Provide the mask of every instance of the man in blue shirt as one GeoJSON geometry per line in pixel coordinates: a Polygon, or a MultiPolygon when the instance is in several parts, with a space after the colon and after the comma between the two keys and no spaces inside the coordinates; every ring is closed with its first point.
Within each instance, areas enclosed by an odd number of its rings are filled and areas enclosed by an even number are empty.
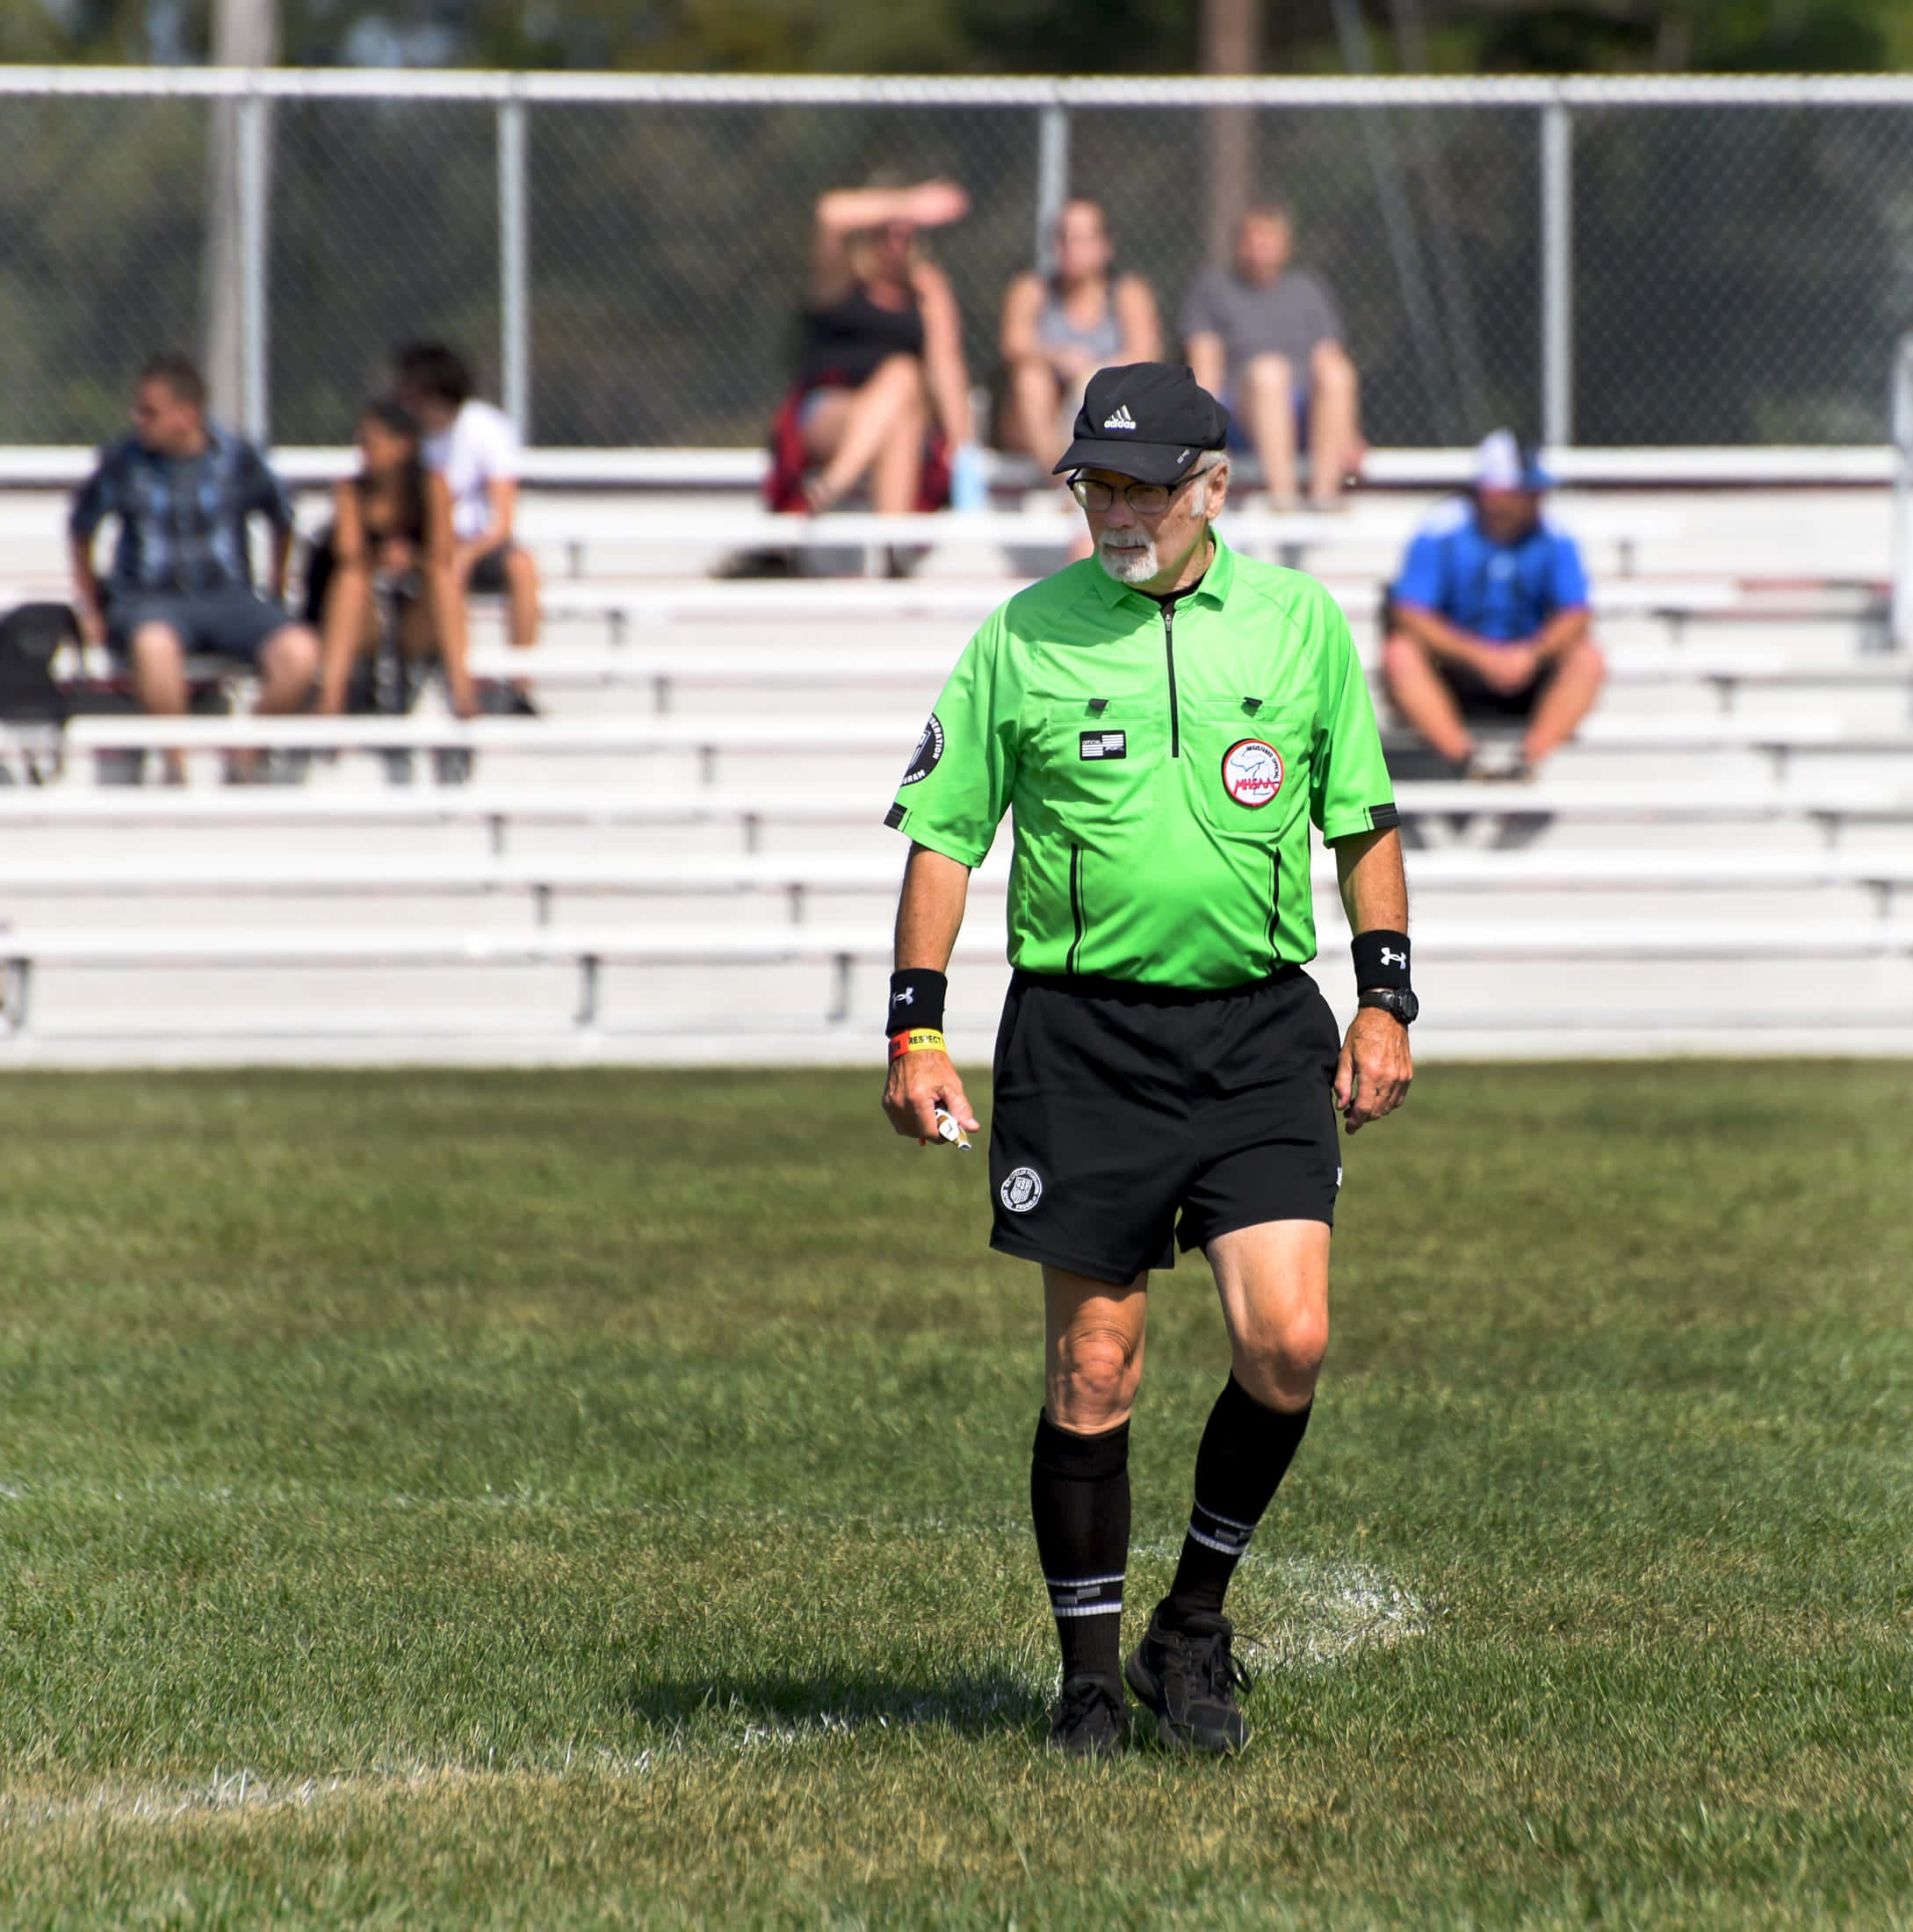
{"type": "Polygon", "coordinates": [[[1382,674],[1396,710],[1438,753],[1472,775],[1527,777],[1571,735],[1595,700],[1605,675],[1605,661],[1590,635],[1587,578],[1575,542],[1541,514],[1541,496],[1553,480],[1509,431],[1498,429],[1477,447],[1471,493],[1435,509],[1415,537],[1391,592],[1382,674]],[[1526,720],[1519,761],[1512,767],[1483,768],[1467,719],[1485,717],[1526,720]]]}
{"type": "Polygon", "coordinates": [[[189,701],[184,662],[189,651],[229,657],[254,665],[261,679],[260,711],[278,714],[303,709],[310,696],[320,655],[312,631],[288,619],[283,602],[292,537],[292,510],[283,487],[254,445],[206,420],[203,381],[189,358],[172,353],[155,357],[142,370],[135,391],[132,433],[102,451],[97,470],[76,494],[70,520],[71,554],[83,631],[90,641],[106,640],[130,659],[136,693],[148,712],[184,714],[189,701]],[[269,595],[255,588],[249,551],[249,521],[256,513],[273,533],[269,595]],[[91,551],[98,528],[108,517],[118,518],[119,532],[111,573],[104,587],[95,573],[91,551]]]}

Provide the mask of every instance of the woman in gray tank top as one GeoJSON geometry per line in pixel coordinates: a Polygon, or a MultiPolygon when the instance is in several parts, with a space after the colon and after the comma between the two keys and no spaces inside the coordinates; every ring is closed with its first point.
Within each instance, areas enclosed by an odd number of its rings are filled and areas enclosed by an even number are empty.
{"type": "Polygon", "coordinates": [[[1069,442],[1069,428],[1089,377],[1101,367],[1161,358],[1161,333],[1156,302],[1148,285],[1135,274],[1111,275],[1113,249],[1101,206],[1091,198],[1073,198],[1064,205],[1058,220],[1053,277],[1026,270],[1010,284],[1003,306],[1000,343],[1007,379],[1004,446],[1026,451],[1046,474],[1069,442]]]}

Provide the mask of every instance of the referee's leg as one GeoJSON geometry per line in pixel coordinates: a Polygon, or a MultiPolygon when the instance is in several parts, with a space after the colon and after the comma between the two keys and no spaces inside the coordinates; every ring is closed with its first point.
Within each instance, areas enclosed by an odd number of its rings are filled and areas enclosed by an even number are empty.
{"type": "Polygon", "coordinates": [[[1330,1227],[1325,1220],[1295,1219],[1261,1223],[1216,1236],[1206,1245],[1230,1336],[1233,1371],[1209,1417],[1198,1451],[1191,1514],[1175,1575],[1127,1670],[1130,1683],[1156,1715],[1161,1741],[1178,1747],[1224,1751],[1242,1749],[1248,1734],[1235,1693],[1247,1680],[1232,1659],[1232,1628],[1223,1609],[1230,1581],[1302,1441],[1328,1335],[1327,1294],[1330,1227]]]}
{"type": "Polygon", "coordinates": [[[1062,1696],[1052,1717],[1051,1742],[1072,1752],[1101,1753],[1117,1748],[1123,1727],[1121,1623],[1130,1519],[1128,1458],[1129,1421],[1142,1373],[1148,1275],[1145,1272],[1118,1286],[1046,1265],[1043,1270],[1046,1316],[1046,1395],[1031,1453],[1031,1516],[1062,1654],[1062,1696]]]}
{"type": "Polygon", "coordinates": [[[1191,1518],[1174,1581],[1159,1612],[1173,1626],[1221,1614],[1228,1585],[1256,1527],[1276,1493],[1305,1431],[1328,1337],[1328,1269],[1331,1229],[1324,1221],[1298,1219],[1265,1222],[1217,1236],[1206,1245],[1231,1344],[1231,1373],[1209,1418],[1198,1453],[1191,1518]]]}

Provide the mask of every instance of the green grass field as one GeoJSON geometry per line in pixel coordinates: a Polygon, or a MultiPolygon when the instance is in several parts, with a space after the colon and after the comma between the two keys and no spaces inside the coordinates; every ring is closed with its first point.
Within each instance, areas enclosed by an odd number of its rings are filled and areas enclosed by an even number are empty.
{"type": "MultiPolygon", "coordinates": [[[[1336,1249],[1336,1338],[1313,1429],[1231,1603],[1260,1669],[1245,1760],[1054,1763],[1041,1747],[1053,1645],[1025,1514],[1028,1446],[1040,1398],[1034,1272],[989,1255],[984,1162],[892,1141],[870,1075],[438,1074],[9,1078],[0,1082],[1,1925],[1451,1927],[1913,1925],[1913,1150],[1907,1068],[1673,1065],[1430,1070],[1404,1114],[1352,1144],[1336,1249]]],[[[1227,1360],[1204,1267],[1159,1279],[1134,1453],[1133,1632],[1173,1564],[1198,1432],[1227,1360]]]]}

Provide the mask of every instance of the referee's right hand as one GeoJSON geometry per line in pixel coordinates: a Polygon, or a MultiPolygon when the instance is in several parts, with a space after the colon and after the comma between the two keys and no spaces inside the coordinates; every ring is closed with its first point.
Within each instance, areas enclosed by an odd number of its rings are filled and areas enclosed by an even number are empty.
{"type": "Polygon", "coordinates": [[[947,1054],[932,1049],[905,1053],[890,1063],[882,1104],[897,1134],[935,1143],[940,1141],[934,1111],[940,1101],[967,1134],[980,1132],[981,1125],[967,1100],[955,1067],[947,1054]]]}

